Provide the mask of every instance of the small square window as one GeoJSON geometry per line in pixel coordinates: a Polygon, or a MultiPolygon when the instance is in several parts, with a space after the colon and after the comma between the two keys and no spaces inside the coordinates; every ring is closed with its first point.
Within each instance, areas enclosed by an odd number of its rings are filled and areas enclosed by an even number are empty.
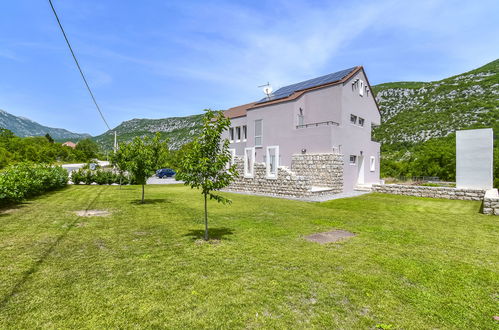
{"type": "Polygon", "coordinates": [[[358,120],[358,125],[363,127],[364,126],[364,122],[365,122],[364,118],[359,117],[358,120]]]}
{"type": "Polygon", "coordinates": [[[357,122],[357,116],[356,116],[352,114],[351,113],[350,121],[352,124],[356,124],[357,122]]]}
{"type": "Polygon", "coordinates": [[[356,164],[357,156],[355,155],[350,155],[349,161],[350,165],[354,165],[356,164]]]}

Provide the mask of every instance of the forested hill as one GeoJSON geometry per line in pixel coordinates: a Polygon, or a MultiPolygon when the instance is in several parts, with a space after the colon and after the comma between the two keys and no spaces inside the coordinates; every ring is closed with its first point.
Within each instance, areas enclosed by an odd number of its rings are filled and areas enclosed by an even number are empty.
{"type": "Polygon", "coordinates": [[[102,134],[93,138],[103,149],[111,149],[114,142],[114,131],[116,131],[119,143],[131,141],[136,136],[151,136],[158,132],[165,138],[169,138],[169,146],[173,149],[177,149],[184,144],[190,142],[200,131],[203,114],[195,115],[183,117],[175,117],[159,119],[134,119],[123,122],[115,128],[102,134]]]}
{"type": "Polygon", "coordinates": [[[54,140],[71,140],[75,142],[82,139],[90,137],[89,134],[74,133],[64,129],[58,128],[53,128],[45,126],[26,118],[13,115],[5,111],[0,109],[0,128],[4,128],[9,130],[19,137],[38,136],[42,136],[48,133],[54,140]]]}
{"type": "Polygon", "coordinates": [[[374,132],[375,139],[382,143],[382,176],[410,176],[433,175],[453,180],[455,173],[455,131],[461,129],[493,127],[496,139],[499,135],[499,59],[477,69],[435,82],[396,82],[377,85],[373,89],[380,107],[382,123],[374,132]]]}
{"type": "Polygon", "coordinates": [[[376,139],[384,144],[390,144],[402,142],[416,143],[423,142],[435,137],[444,137],[460,129],[498,126],[499,118],[499,59],[472,71],[434,82],[397,82],[378,85],[373,87],[381,110],[382,125],[375,132],[376,139]]]}

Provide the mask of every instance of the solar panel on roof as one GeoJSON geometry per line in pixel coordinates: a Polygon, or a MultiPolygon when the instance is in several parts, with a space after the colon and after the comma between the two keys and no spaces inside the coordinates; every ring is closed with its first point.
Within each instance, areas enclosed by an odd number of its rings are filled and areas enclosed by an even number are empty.
{"type": "Polygon", "coordinates": [[[264,98],[258,101],[257,104],[279,99],[287,97],[291,95],[295,92],[314,87],[333,82],[338,81],[342,79],[353,71],[356,67],[343,70],[333,73],[301,82],[283,87],[273,92],[270,98],[264,98]]]}

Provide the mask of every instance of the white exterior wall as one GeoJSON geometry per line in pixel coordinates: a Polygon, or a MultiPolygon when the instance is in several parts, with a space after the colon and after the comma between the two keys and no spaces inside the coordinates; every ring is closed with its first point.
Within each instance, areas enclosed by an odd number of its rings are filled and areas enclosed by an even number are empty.
{"type": "Polygon", "coordinates": [[[352,191],[357,183],[360,171],[363,170],[364,182],[366,184],[379,183],[380,173],[380,143],[371,141],[371,124],[379,125],[381,120],[376,104],[371,90],[368,94],[364,89],[363,97],[359,95],[358,87],[352,86],[352,83],[357,79],[364,81],[364,86],[367,86],[367,80],[362,70],[344,83],[342,91],[342,97],[341,130],[338,134],[337,138],[341,145],[341,151],[344,155],[344,191],[352,191]],[[364,118],[365,122],[363,127],[351,124],[350,119],[351,114],[364,118]],[[375,171],[370,171],[370,157],[375,157],[375,171]],[[357,163],[351,166],[349,160],[351,154],[357,156],[357,163]],[[359,160],[362,155],[364,163],[363,169],[359,160]]]}
{"type": "MultiPolygon", "coordinates": [[[[371,140],[371,123],[380,125],[380,116],[372,92],[360,96],[357,88],[352,88],[351,82],[358,78],[363,80],[367,87],[367,79],[361,70],[345,83],[327,87],[307,92],[297,99],[248,110],[246,117],[235,118],[231,120],[233,127],[247,124],[248,134],[246,143],[231,143],[231,148],[235,149],[238,156],[244,156],[244,147],[255,147],[255,121],[262,118],[263,122],[262,146],[255,148],[256,162],[264,162],[267,146],[279,146],[279,165],[291,167],[292,154],[301,154],[304,148],[307,154],[314,153],[328,153],[339,152],[344,154],[344,181],[343,191],[352,191],[358,182],[360,164],[349,165],[349,155],[364,156],[363,175],[365,183],[379,183],[379,174],[380,144],[371,140]],[[297,128],[300,107],[303,111],[305,125],[330,121],[339,123],[339,126],[323,126],[303,128],[297,128]],[[350,124],[350,113],[365,119],[364,127],[360,127],[350,124]],[[370,157],[375,157],[375,166],[374,171],[370,171],[370,157]]],[[[227,131],[224,137],[228,137],[227,131]]]]}

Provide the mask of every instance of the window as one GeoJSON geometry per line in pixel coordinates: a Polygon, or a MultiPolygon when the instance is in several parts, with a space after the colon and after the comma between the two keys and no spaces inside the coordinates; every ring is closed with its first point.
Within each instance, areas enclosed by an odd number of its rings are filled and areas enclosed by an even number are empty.
{"type": "Polygon", "coordinates": [[[245,148],[244,155],[244,177],[247,178],[253,178],[255,149],[252,147],[250,148],[245,148]]]}
{"type": "Polygon", "coordinates": [[[278,173],[279,161],[279,146],[269,146],[268,148],[267,146],[266,157],[266,170],[267,178],[269,178],[273,179],[277,178],[278,173]]]}
{"type": "Polygon", "coordinates": [[[247,126],[245,125],[242,126],[243,130],[243,141],[246,141],[247,139],[247,126]]]}
{"type": "Polygon", "coordinates": [[[262,145],[262,121],[260,118],[259,120],[255,120],[255,144],[254,142],[255,147],[261,147],[262,145]]]}
{"type": "Polygon", "coordinates": [[[233,142],[234,140],[234,128],[230,127],[232,128],[229,128],[229,138],[230,142],[233,142]]]}
{"type": "Polygon", "coordinates": [[[372,156],[370,158],[370,171],[373,172],[375,171],[375,158],[376,157],[372,156]]]}
{"type": "Polygon", "coordinates": [[[364,122],[365,122],[364,118],[359,117],[358,120],[358,125],[363,127],[364,126],[364,122]]]}
{"type": "Polygon", "coordinates": [[[236,128],[236,142],[240,142],[241,138],[241,127],[239,126],[237,127],[236,128]]]}
{"type": "Polygon", "coordinates": [[[350,118],[350,122],[353,124],[356,124],[357,122],[357,116],[356,116],[352,114],[351,114],[350,118]]]}
{"type": "Polygon", "coordinates": [[[365,81],[361,80],[359,82],[359,95],[362,96],[364,95],[364,82],[365,81]]]}
{"type": "Polygon", "coordinates": [[[356,155],[350,155],[349,164],[352,165],[356,165],[357,157],[356,155]]]}

